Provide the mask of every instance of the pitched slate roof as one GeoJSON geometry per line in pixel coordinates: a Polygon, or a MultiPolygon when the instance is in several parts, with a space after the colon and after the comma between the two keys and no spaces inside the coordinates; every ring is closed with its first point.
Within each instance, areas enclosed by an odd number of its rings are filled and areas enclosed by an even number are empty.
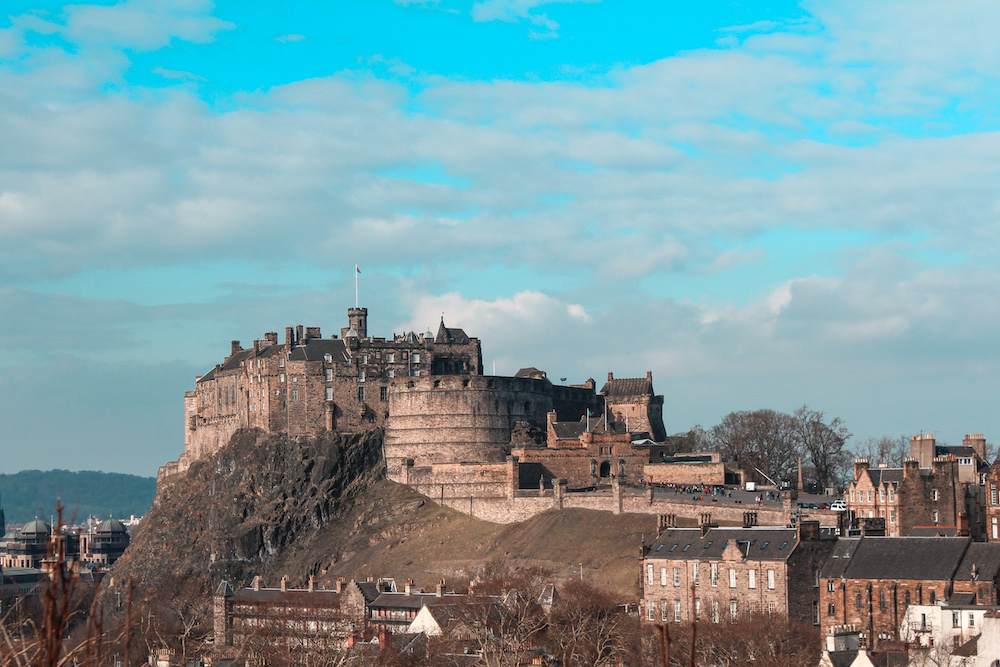
{"type": "Polygon", "coordinates": [[[615,378],[608,380],[599,393],[612,398],[618,398],[653,395],[653,389],[651,380],[645,376],[641,378],[615,378]]]}
{"type": "Polygon", "coordinates": [[[903,468],[886,468],[877,467],[868,469],[868,473],[874,487],[884,483],[887,484],[891,483],[898,485],[904,479],[904,472],[903,468]]]}
{"type": "Polygon", "coordinates": [[[942,581],[949,580],[956,571],[970,542],[970,538],[930,537],[875,537],[867,536],[861,538],[843,576],[849,579],[901,579],[942,581]]]}
{"type": "Polygon", "coordinates": [[[703,536],[700,529],[669,529],[659,536],[647,553],[646,558],[658,558],[674,560],[718,560],[729,543],[735,541],[746,557],[755,560],[786,560],[798,544],[796,529],[764,528],[712,528],[703,536]]]}
{"type": "Polygon", "coordinates": [[[838,539],[827,561],[821,571],[821,578],[839,578],[843,576],[852,556],[860,541],[860,538],[842,538],[838,539]]]}
{"type": "Polygon", "coordinates": [[[954,577],[956,581],[994,581],[1000,571],[1000,543],[996,542],[984,543],[975,542],[970,544],[962,560],[954,577]],[[972,568],[975,564],[977,577],[973,577],[972,568]]]}
{"type": "Polygon", "coordinates": [[[459,328],[450,328],[446,327],[442,317],[437,334],[435,337],[435,343],[444,343],[465,344],[469,343],[470,339],[463,329],[459,328]]]}
{"type": "Polygon", "coordinates": [[[314,338],[307,340],[302,344],[292,348],[288,355],[289,360],[319,361],[324,359],[325,354],[330,353],[334,362],[345,363],[350,362],[350,357],[347,351],[345,343],[342,339],[324,339],[314,338]]]}
{"type": "Polygon", "coordinates": [[[283,591],[277,588],[262,588],[258,590],[251,588],[244,588],[230,596],[235,603],[242,602],[277,604],[285,606],[297,606],[314,608],[325,607],[334,607],[339,605],[340,595],[334,590],[316,590],[311,592],[304,589],[290,589],[283,591]]]}

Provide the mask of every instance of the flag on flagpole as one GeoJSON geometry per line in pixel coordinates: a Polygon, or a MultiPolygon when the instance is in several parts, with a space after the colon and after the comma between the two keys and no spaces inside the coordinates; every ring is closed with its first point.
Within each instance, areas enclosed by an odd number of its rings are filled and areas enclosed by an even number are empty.
{"type": "Polygon", "coordinates": [[[357,264],[356,265],[356,273],[360,274],[360,270],[357,264]]]}

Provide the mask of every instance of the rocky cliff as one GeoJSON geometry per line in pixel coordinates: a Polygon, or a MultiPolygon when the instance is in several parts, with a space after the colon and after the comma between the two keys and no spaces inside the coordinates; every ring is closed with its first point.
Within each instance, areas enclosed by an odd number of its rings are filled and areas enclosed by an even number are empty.
{"type": "Polygon", "coordinates": [[[255,574],[263,576],[267,585],[276,585],[282,576],[289,576],[289,585],[302,587],[315,574],[321,586],[331,586],[338,576],[359,580],[367,576],[416,579],[417,585],[431,588],[439,577],[457,585],[490,559],[502,558],[514,565],[539,565],[552,570],[555,579],[582,575],[628,600],[638,594],[636,557],[642,535],[650,536],[655,529],[655,517],[574,510],[544,513],[522,524],[500,525],[480,521],[440,506],[409,488],[384,479],[381,430],[356,435],[330,434],[315,440],[295,439],[253,431],[238,431],[228,446],[209,459],[198,462],[173,483],[159,490],[152,511],[145,517],[127,552],[111,571],[116,591],[131,577],[143,599],[197,594],[207,605],[208,595],[224,577],[235,586],[247,585],[255,574]]]}

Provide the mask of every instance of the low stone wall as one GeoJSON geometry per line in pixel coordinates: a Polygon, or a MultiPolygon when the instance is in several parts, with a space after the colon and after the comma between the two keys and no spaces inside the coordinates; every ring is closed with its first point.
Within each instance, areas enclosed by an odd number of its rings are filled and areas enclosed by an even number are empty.
{"type": "MultiPolygon", "coordinates": [[[[566,493],[546,488],[544,492],[520,491],[513,496],[442,496],[427,495],[436,502],[479,519],[502,524],[514,523],[526,520],[542,512],[554,509],[578,508],[619,513],[660,514],[698,521],[705,514],[711,514],[712,521],[730,525],[742,525],[745,511],[757,512],[757,525],[783,526],[789,523],[789,514],[784,507],[701,502],[671,498],[650,497],[649,493],[604,491],[580,493],[566,493]]],[[[821,525],[831,527],[837,524],[837,513],[826,511],[803,514],[802,519],[820,520],[821,525]]]]}
{"type": "Polygon", "coordinates": [[[718,462],[711,463],[647,463],[643,470],[643,479],[648,482],[663,484],[671,483],[681,485],[722,485],[726,483],[726,471],[725,464],[718,462]]]}

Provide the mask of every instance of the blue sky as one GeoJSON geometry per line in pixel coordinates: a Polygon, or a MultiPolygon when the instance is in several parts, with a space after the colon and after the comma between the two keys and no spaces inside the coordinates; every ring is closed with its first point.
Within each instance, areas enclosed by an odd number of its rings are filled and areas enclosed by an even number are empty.
{"type": "Polygon", "coordinates": [[[0,20],[0,315],[6,346],[0,353],[1,472],[54,467],[150,473],[182,451],[182,393],[227,353],[231,338],[246,342],[299,322],[338,331],[354,298],[354,263],[362,266],[361,295],[376,334],[435,327],[439,317],[482,338],[486,365],[505,375],[529,365],[572,380],[653,373],[671,433],[714,424],[728,411],[766,407],[790,411],[803,404],[843,418],[856,439],[930,431],[953,444],[972,431],[999,437],[997,374],[1000,109],[1000,8],[987,2],[689,2],[493,0],[459,1],[370,0],[282,3],[188,0],[134,0],[72,4],[14,0],[0,20]]]}

